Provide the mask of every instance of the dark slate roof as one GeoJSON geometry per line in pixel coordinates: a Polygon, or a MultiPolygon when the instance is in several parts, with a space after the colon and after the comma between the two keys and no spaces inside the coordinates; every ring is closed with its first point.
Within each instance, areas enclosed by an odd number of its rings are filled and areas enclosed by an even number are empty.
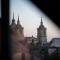
{"type": "Polygon", "coordinates": [[[60,38],[53,38],[50,42],[50,44],[49,42],[50,47],[60,47],[60,38]]]}
{"type": "Polygon", "coordinates": [[[60,48],[60,38],[53,38],[48,44],[47,46],[51,48],[53,47],[57,48],[56,47],[60,48]]]}
{"type": "Polygon", "coordinates": [[[52,48],[58,48],[56,47],[60,48],[60,38],[53,38],[51,41],[43,45],[43,47],[52,48]]]}

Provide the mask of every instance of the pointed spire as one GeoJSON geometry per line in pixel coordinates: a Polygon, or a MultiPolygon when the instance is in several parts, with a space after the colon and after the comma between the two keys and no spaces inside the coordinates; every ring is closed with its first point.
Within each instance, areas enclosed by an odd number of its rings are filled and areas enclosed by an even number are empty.
{"type": "Polygon", "coordinates": [[[13,15],[12,24],[15,24],[14,13],[13,11],[13,15]]]}
{"type": "Polygon", "coordinates": [[[19,17],[18,15],[17,25],[18,24],[19,25],[20,24],[19,17]]]}
{"type": "Polygon", "coordinates": [[[34,39],[32,34],[32,44],[34,44],[34,39]]]}
{"type": "Polygon", "coordinates": [[[14,18],[14,11],[13,13],[13,20],[14,18]]]}
{"type": "Polygon", "coordinates": [[[41,17],[41,25],[43,25],[42,16],[41,17]]]}
{"type": "Polygon", "coordinates": [[[18,15],[18,19],[19,21],[19,17],[18,15]]]}

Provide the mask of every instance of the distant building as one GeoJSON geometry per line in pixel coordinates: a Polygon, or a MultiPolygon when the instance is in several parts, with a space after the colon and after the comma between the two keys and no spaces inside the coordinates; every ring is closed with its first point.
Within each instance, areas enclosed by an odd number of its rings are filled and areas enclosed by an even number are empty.
{"type": "MultiPolygon", "coordinates": [[[[19,22],[19,17],[18,15],[17,25],[15,22],[14,15],[13,13],[13,17],[11,25],[10,24],[11,29],[11,33],[12,45],[12,49],[14,54],[13,55],[14,60],[16,60],[14,59],[18,60],[16,59],[21,60],[23,55],[26,60],[31,60],[31,56],[32,56],[30,53],[30,48],[33,52],[33,55],[35,55],[39,56],[39,59],[40,60],[40,56],[39,53],[41,49],[41,45],[42,47],[45,43],[46,46],[47,42],[46,29],[43,24],[42,17],[41,18],[41,25],[40,25],[38,29],[37,27],[37,38],[33,37],[34,36],[30,37],[24,37],[24,29],[21,25],[20,20],[19,22]],[[33,48],[33,49],[32,50],[32,48],[33,48]],[[34,54],[34,52],[35,52],[35,53],[34,54]]],[[[35,57],[34,58],[38,59],[38,57],[33,56],[35,57]]]]}
{"type": "Polygon", "coordinates": [[[46,33],[46,29],[43,24],[42,17],[41,18],[41,23],[39,27],[38,29],[37,27],[37,39],[39,42],[41,46],[42,46],[42,45],[47,43],[47,38],[46,33]]]}
{"type": "Polygon", "coordinates": [[[32,43],[32,41],[33,39],[35,44],[36,43],[38,42],[37,38],[36,38],[32,36],[33,37],[24,37],[27,41],[28,43],[32,43]]]}
{"type": "Polygon", "coordinates": [[[48,53],[51,54],[57,50],[58,47],[58,54],[60,51],[60,38],[53,38],[50,42],[48,46],[48,53]]]}

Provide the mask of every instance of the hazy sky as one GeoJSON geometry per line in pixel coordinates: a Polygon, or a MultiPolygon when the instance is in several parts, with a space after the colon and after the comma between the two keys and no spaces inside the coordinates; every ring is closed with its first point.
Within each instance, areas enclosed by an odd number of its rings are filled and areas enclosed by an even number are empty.
{"type": "Polygon", "coordinates": [[[10,0],[10,23],[12,21],[13,13],[14,11],[14,17],[17,22],[18,14],[19,16],[20,22],[21,24],[24,28],[24,35],[27,36],[32,36],[32,34],[35,38],[37,35],[37,28],[39,27],[41,20],[41,15],[42,17],[43,23],[44,25],[47,29],[47,38],[49,42],[52,38],[56,37],[60,37],[60,28],[59,28],[53,23],[49,17],[48,17],[41,11],[32,3],[28,0],[10,0]]]}

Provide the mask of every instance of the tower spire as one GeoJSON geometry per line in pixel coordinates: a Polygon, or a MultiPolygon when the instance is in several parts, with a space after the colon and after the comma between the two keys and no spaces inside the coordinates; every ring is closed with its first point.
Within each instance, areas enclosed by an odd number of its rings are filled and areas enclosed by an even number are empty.
{"type": "Polygon", "coordinates": [[[41,17],[41,25],[43,25],[42,16],[41,17]]]}
{"type": "Polygon", "coordinates": [[[13,20],[14,18],[14,11],[13,13],[13,20]]]}
{"type": "Polygon", "coordinates": [[[15,24],[14,13],[13,11],[13,15],[12,24],[15,24]]]}
{"type": "Polygon", "coordinates": [[[19,25],[20,24],[19,17],[18,15],[17,25],[18,24],[19,25]]]}

